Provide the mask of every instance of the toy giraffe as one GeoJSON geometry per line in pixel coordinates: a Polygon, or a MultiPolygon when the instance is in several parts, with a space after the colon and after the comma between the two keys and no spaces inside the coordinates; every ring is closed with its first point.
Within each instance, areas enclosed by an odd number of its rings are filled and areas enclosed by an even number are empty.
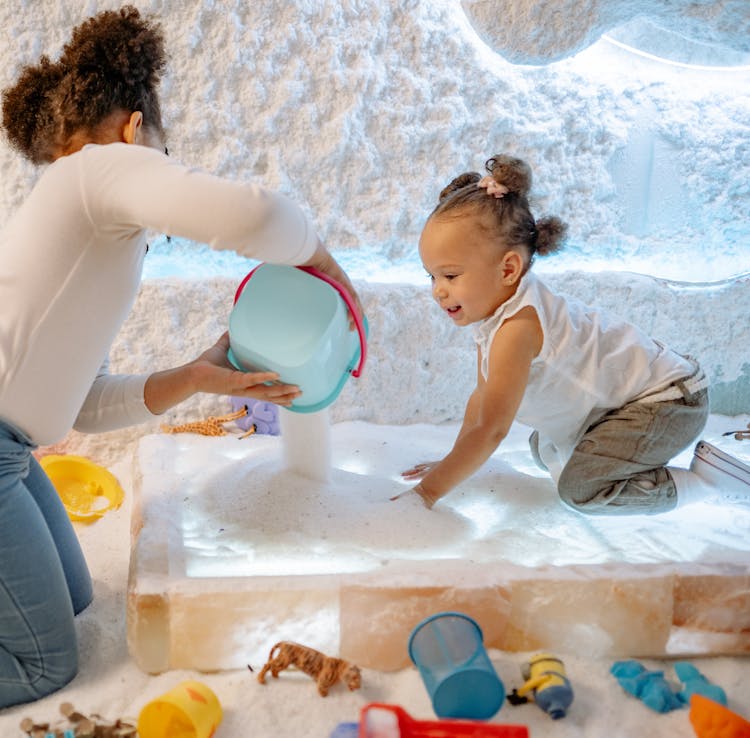
{"type": "MultiPolygon", "coordinates": [[[[162,432],[173,434],[185,432],[194,433],[209,436],[220,436],[227,435],[227,431],[222,424],[238,419],[247,415],[248,411],[246,406],[233,413],[223,416],[210,416],[204,420],[196,421],[178,425],[161,425],[162,432]]],[[[243,435],[243,438],[255,431],[255,426],[251,426],[251,430],[243,435]]]]}

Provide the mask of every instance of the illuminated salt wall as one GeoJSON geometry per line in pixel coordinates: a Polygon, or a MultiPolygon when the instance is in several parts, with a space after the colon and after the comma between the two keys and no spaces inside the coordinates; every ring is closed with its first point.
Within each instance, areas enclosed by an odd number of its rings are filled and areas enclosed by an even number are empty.
{"type": "MultiPolygon", "coordinates": [[[[740,2],[718,9],[710,2],[555,0],[444,0],[369,2],[202,0],[138,0],[135,6],[162,19],[172,64],[162,90],[171,153],[182,160],[226,176],[253,179],[291,194],[315,215],[323,237],[332,247],[358,253],[385,269],[412,258],[420,227],[442,184],[457,171],[480,166],[487,155],[509,149],[530,160],[536,172],[536,207],[565,217],[571,225],[572,249],[553,269],[611,265],[702,282],[749,270],[747,224],[750,220],[750,7],[740,2]],[[612,43],[618,39],[662,56],[654,60],[612,43]]],[[[73,25],[97,10],[119,6],[114,2],[7,0],[0,11],[5,38],[0,84],[7,85],[21,66],[45,52],[55,56],[73,25]]],[[[0,215],[5,217],[18,205],[33,180],[34,172],[3,146],[0,215]]]]}

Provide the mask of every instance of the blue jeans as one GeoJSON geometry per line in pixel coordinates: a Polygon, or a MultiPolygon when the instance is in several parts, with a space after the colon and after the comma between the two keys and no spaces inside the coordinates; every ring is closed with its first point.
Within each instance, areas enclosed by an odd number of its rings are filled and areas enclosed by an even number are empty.
{"type": "Polygon", "coordinates": [[[78,666],[78,652],[73,617],[90,603],[93,595],[90,575],[73,527],[56,491],[31,452],[34,446],[23,433],[11,425],[0,421],[0,708],[35,700],[61,688],[75,676],[78,666]]]}

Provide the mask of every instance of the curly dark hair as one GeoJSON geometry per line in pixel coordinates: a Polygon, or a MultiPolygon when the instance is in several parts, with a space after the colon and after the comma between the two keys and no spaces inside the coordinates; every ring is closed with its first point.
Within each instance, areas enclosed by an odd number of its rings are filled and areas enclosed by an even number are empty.
{"type": "Polygon", "coordinates": [[[116,11],[104,11],[88,19],[75,28],[58,61],[53,63],[47,56],[42,56],[38,64],[23,67],[16,84],[2,92],[2,125],[11,146],[34,163],[50,162],[66,147],[75,133],[82,131],[93,135],[100,124],[111,114],[119,110],[142,112],[144,125],[164,134],[157,88],[167,63],[163,35],[159,24],[142,18],[135,6],[127,5],[116,11]]]}
{"type": "Polygon", "coordinates": [[[482,221],[489,224],[492,232],[506,248],[522,248],[528,255],[529,265],[536,254],[544,256],[559,250],[562,246],[567,232],[567,225],[556,216],[545,216],[536,221],[531,212],[527,198],[532,184],[532,171],[526,161],[504,154],[494,156],[486,161],[485,168],[495,181],[508,191],[500,198],[489,196],[486,189],[477,186],[483,176],[477,172],[466,172],[459,175],[441,190],[438,204],[429,217],[460,217],[470,211],[483,217],[482,221]]]}

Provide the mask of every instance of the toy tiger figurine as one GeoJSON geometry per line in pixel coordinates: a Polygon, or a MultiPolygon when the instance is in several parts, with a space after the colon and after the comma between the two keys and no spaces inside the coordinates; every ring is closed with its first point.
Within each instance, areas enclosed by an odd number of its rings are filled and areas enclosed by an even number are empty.
{"type": "Polygon", "coordinates": [[[310,647],[287,641],[283,641],[274,645],[269,654],[269,659],[258,675],[258,680],[261,684],[265,684],[265,675],[270,670],[273,677],[277,678],[280,671],[293,666],[315,679],[319,694],[324,697],[328,694],[328,689],[341,679],[352,691],[361,687],[361,673],[358,667],[342,659],[328,656],[310,647]]]}

